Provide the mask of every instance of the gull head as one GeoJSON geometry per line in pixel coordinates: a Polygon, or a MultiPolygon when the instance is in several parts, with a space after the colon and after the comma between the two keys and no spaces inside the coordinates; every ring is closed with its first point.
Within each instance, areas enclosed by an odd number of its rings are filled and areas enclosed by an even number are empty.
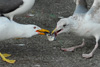
{"type": "Polygon", "coordinates": [[[49,31],[49,30],[44,29],[39,27],[40,26],[34,25],[26,25],[24,28],[24,32],[23,36],[27,37],[31,37],[35,35],[45,35],[50,32],[49,31]]]}
{"type": "Polygon", "coordinates": [[[70,18],[62,18],[64,19],[60,19],[57,23],[57,24],[56,28],[52,31],[52,34],[58,35],[58,34],[66,32],[70,32],[72,26],[72,22],[71,22],[70,18]]]}

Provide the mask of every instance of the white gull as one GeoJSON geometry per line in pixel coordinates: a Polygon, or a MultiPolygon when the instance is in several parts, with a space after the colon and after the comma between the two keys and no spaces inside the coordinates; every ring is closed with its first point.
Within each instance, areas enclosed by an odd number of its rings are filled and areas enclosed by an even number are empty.
{"type": "MultiPolygon", "coordinates": [[[[76,34],[77,35],[87,37],[94,37],[96,42],[96,43],[93,50],[88,54],[82,54],[83,57],[88,58],[92,57],[93,55],[93,54],[98,46],[98,42],[100,38],[100,17],[99,19],[100,15],[100,0],[94,0],[94,2],[91,8],[89,9],[91,10],[87,10],[86,6],[85,8],[84,5],[85,7],[86,3],[83,4],[83,2],[87,2],[84,0],[77,0],[76,7],[75,11],[73,15],[67,18],[60,19],[57,23],[57,25],[55,29],[54,29],[52,33],[55,33],[56,35],[66,32],[72,32],[76,34]],[[82,7],[84,7],[84,8],[80,9],[82,8],[79,8],[79,6],[82,7]]],[[[68,51],[72,51],[77,48],[80,47],[84,46],[85,44],[84,45],[84,40],[83,38],[83,43],[80,45],[69,48],[62,48],[62,50],[68,51]]]]}
{"type": "MultiPolygon", "coordinates": [[[[14,21],[10,21],[8,18],[4,17],[0,17],[0,41],[7,39],[14,38],[28,38],[39,34],[42,35],[46,35],[44,34],[49,33],[49,31],[45,29],[43,29],[36,25],[30,24],[20,24],[14,21]]],[[[10,60],[5,58],[11,55],[7,54],[2,54],[0,51],[0,55],[4,62],[5,61],[9,63],[13,63],[16,61],[14,60],[10,60]]]]}

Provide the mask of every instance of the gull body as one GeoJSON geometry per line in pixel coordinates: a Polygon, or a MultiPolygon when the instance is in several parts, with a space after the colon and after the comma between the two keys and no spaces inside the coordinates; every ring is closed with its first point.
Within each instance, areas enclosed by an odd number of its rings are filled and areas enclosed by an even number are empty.
{"type": "MultiPolygon", "coordinates": [[[[70,23],[67,24],[71,25],[69,29],[69,31],[75,33],[76,35],[88,37],[93,36],[100,35],[100,30],[99,32],[100,27],[100,23],[95,23],[94,20],[90,19],[88,19],[84,16],[78,16],[74,15],[76,16],[72,16],[69,18],[64,18],[63,21],[67,23],[67,21],[70,23]],[[78,19],[75,19],[76,18],[78,19]],[[83,20],[85,21],[82,21],[83,20]],[[69,22],[69,21],[70,21],[71,22],[69,22]]],[[[62,22],[61,20],[59,23],[62,22]]]]}
{"type": "Polygon", "coordinates": [[[16,23],[15,21],[11,21],[8,19],[4,17],[0,17],[0,40],[3,40],[11,38],[22,38],[27,37],[25,38],[31,37],[39,33],[37,32],[35,31],[41,29],[41,28],[35,25],[28,24],[28,25],[16,23]],[[34,27],[37,27],[35,30],[34,27]]]}
{"type": "MultiPolygon", "coordinates": [[[[99,32],[100,28],[100,18],[99,20],[100,12],[100,0],[94,0],[94,2],[91,8],[89,9],[91,10],[89,10],[84,13],[85,12],[79,12],[81,11],[77,12],[76,13],[77,9],[75,9],[75,13],[71,16],[67,18],[60,19],[57,23],[56,29],[54,29],[53,33],[57,34],[55,35],[66,32],[69,33],[67,32],[72,32],[76,34],[77,35],[87,37],[94,37],[95,39],[96,44],[95,45],[93,50],[88,54],[82,54],[83,57],[88,58],[92,57],[93,55],[93,54],[98,46],[98,42],[100,38],[100,30],[99,32]]],[[[83,43],[80,45],[68,48],[62,48],[62,50],[67,51],[72,51],[77,48],[81,47],[85,45],[84,40],[83,38],[83,43]]],[[[77,2],[81,3],[78,1],[86,1],[84,0],[77,0],[77,2]]],[[[80,7],[79,9],[81,9],[80,7]]]]}
{"type": "MultiPolygon", "coordinates": [[[[41,35],[45,35],[45,31],[47,33],[49,33],[49,31],[44,29],[41,29],[39,26],[31,24],[20,24],[14,21],[12,21],[5,17],[0,17],[0,41],[12,38],[27,38],[40,34],[41,35]]],[[[0,51],[0,55],[3,61],[5,61],[9,63],[13,63],[16,61],[14,60],[10,60],[5,58],[10,56],[10,54],[2,54],[0,51]]]]}
{"type": "Polygon", "coordinates": [[[24,13],[31,9],[35,2],[35,0],[0,0],[0,14],[6,16],[10,18],[10,20],[13,20],[13,18],[15,15],[19,15],[24,13]]]}

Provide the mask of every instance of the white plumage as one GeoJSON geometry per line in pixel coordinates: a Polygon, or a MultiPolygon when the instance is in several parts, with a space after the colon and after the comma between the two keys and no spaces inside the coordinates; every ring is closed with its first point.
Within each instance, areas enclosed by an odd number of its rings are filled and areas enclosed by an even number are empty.
{"type": "Polygon", "coordinates": [[[39,33],[35,31],[40,29],[41,29],[41,28],[35,25],[28,24],[28,25],[16,23],[15,21],[11,21],[8,19],[4,17],[0,17],[0,40],[3,40],[11,38],[19,38],[30,37],[39,33]],[[36,29],[33,28],[36,27],[36,29]]]}
{"type": "MultiPolygon", "coordinates": [[[[14,21],[12,21],[5,17],[0,17],[0,41],[7,39],[14,38],[28,38],[38,34],[42,35],[46,35],[44,34],[49,33],[49,31],[45,29],[41,29],[39,26],[31,24],[20,24],[14,21]]],[[[4,58],[10,56],[9,54],[2,54],[0,51],[0,56],[1,56],[3,60],[9,63],[14,63],[15,61],[16,60],[11,60],[4,58]]]]}
{"type": "Polygon", "coordinates": [[[13,21],[13,18],[15,15],[19,15],[24,13],[31,9],[35,2],[35,0],[8,0],[10,1],[6,0],[0,0],[1,3],[0,4],[1,8],[0,6],[0,13],[4,15],[5,16],[9,17],[11,21],[12,19],[13,21]],[[6,9],[5,10],[5,8],[6,8],[6,9]]]}
{"type": "MultiPolygon", "coordinates": [[[[77,35],[87,37],[92,37],[93,36],[96,40],[95,39],[96,43],[94,49],[88,54],[82,54],[83,57],[88,58],[92,57],[94,52],[98,46],[98,42],[100,38],[100,17],[99,19],[100,15],[100,0],[94,0],[94,2],[90,10],[85,12],[86,13],[81,12],[83,13],[79,12],[80,13],[74,13],[74,15],[67,18],[64,18],[59,21],[58,22],[56,28],[53,32],[54,33],[57,35],[58,34],[66,32],[72,32],[76,34],[77,35]]],[[[84,40],[83,38],[83,43],[81,45],[72,47],[70,48],[62,48],[62,50],[68,51],[72,51],[77,48],[80,47],[84,46],[84,40]]],[[[85,0],[76,0],[81,2],[85,0]]]]}

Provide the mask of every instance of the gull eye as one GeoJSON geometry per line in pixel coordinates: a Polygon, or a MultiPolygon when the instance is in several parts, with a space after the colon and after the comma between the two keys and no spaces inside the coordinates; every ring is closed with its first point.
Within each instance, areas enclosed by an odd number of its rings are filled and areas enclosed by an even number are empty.
{"type": "Polygon", "coordinates": [[[64,24],[63,27],[66,27],[66,24],[64,24]]]}
{"type": "Polygon", "coordinates": [[[36,29],[36,27],[33,28],[36,29]]]}

